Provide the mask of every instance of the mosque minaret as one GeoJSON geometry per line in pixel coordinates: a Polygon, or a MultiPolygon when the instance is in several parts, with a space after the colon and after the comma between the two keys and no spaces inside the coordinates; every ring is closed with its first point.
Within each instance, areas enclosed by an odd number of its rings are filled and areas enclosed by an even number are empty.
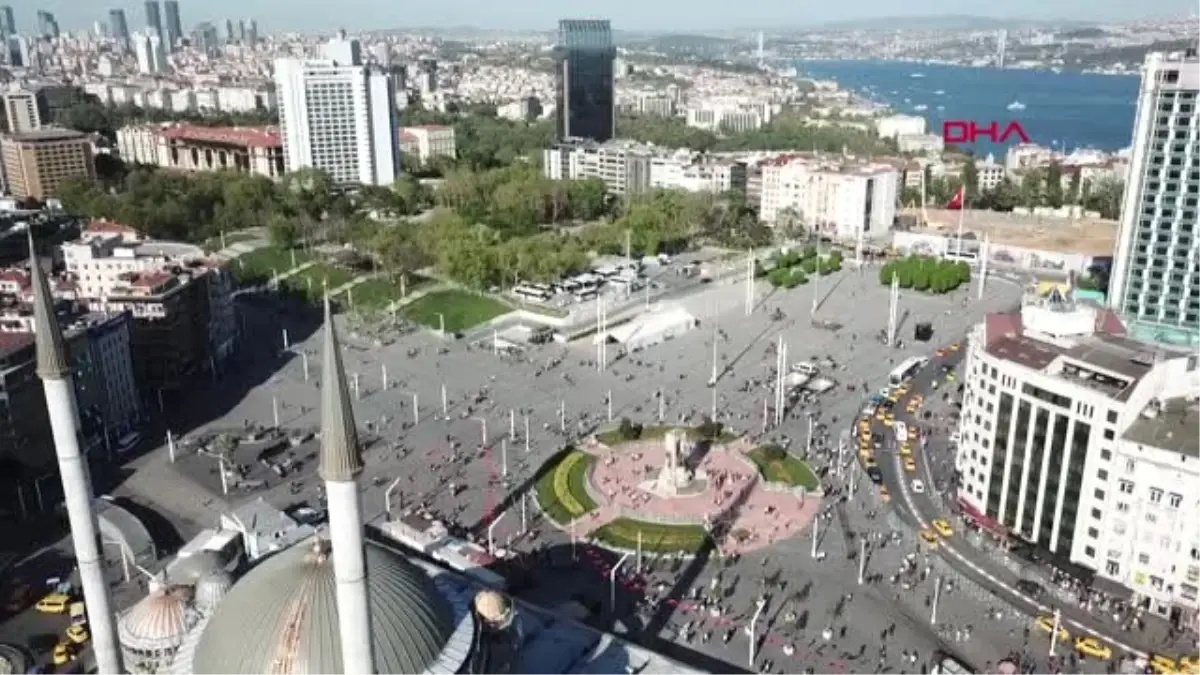
{"type": "Polygon", "coordinates": [[[38,263],[33,241],[30,236],[30,275],[33,288],[37,373],[42,381],[65,499],[74,550],[82,585],[98,672],[105,675],[123,673],[117,641],[114,615],[104,577],[99,542],[97,517],[93,509],[93,491],[85,458],[81,452],[74,387],[62,333],[54,309],[48,282],[38,263]]]}
{"type": "Polygon", "coordinates": [[[337,610],[344,672],[350,675],[367,675],[375,672],[371,640],[370,616],[368,606],[361,499],[357,479],[364,467],[349,393],[346,382],[329,299],[325,297],[325,339],[322,370],[321,444],[319,473],[325,484],[334,575],[336,583],[337,610]]]}

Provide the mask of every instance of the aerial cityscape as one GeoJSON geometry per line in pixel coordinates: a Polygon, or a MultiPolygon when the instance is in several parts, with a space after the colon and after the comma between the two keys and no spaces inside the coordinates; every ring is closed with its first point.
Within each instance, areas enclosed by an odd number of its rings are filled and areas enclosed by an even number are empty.
{"type": "Polygon", "coordinates": [[[1165,0],[1138,21],[1099,3],[1094,21],[926,15],[659,32],[564,7],[534,30],[440,27],[297,31],[309,7],[272,8],[148,0],[135,7],[0,5],[0,533],[0,671],[119,673],[1200,673],[1200,115],[1197,17],[1171,17],[1165,0]]]}

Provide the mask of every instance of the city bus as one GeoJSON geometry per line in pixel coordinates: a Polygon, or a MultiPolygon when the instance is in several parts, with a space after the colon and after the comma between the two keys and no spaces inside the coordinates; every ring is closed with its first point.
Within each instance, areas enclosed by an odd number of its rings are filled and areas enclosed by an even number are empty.
{"type": "Polygon", "coordinates": [[[925,365],[930,361],[925,357],[915,356],[909,358],[904,361],[891,372],[889,376],[889,385],[893,387],[899,386],[910,379],[925,365]]]}

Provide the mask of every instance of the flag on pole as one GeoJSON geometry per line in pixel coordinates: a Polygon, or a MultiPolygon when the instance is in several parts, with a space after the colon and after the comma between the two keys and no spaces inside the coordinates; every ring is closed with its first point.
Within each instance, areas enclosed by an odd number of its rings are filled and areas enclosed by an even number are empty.
{"type": "Polygon", "coordinates": [[[952,197],[945,207],[949,210],[961,210],[964,208],[965,192],[965,187],[960,187],[953,197],[952,197]]]}

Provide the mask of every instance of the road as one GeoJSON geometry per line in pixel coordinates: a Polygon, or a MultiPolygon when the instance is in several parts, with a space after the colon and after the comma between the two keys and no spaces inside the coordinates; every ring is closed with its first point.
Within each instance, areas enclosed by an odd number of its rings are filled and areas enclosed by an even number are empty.
{"type": "MultiPolygon", "coordinates": [[[[872,420],[872,432],[882,432],[886,440],[884,449],[876,454],[884,484],[891,492],[896,510],[910,526],[925,530],[934,520],[945,519],[955,523],[955,534],[939,543],[936,554],[962,575],[985,587],[1001,601],[1029,616],[1052,613],[1056,607],[1061,610],[1064,627],[1074,636],[1085,634],[1099,638],[1113,647],[1117,658],[1123,653],[1142,657],[1151,652],[1189,651],[1190,644],[1167,645],[1165,625],[1156,625],[1139,632],[1127,631],[1116,624],[1108,614],[1088,611],[1066,593],[1048,583],[1046,571],[1022,562],[1005,552],[980,546],[979,536],[967,536],[962,520],[951,506],[955,500],[952,476],[954,469],[953,449],[948,437],[955,425],[948,416],[952,402],[961,398],[957,391],[958,381],[947,382],[946,371],[959,372],[965,359],[965,348],[932,356],[930,364],[910,381],[911,390],[895,407],[895,420],[916,425],[929,437],[928,445],[914,449],[917,470],[914,474],[904,470],[894,434],[878,420],[872,420]],[[1049,591],[1043,598],[1036,599],[1018,590],[1015,584],[1022,578],[1036,581],[1049,591]],[[917,414],[921,419],[907,412],[906,404],[914,395],[923,395],[926,403],[917,414]],[[922,481],[925,489],[918,494],[913,488],[914,478],[922,481]],[[942,384],[937,390],[931,387],[935,380],[942,384]]],[[[1043,633],[1036,633],[1040,658],[1049,653],[1049,638],[1043,633]]]]}

